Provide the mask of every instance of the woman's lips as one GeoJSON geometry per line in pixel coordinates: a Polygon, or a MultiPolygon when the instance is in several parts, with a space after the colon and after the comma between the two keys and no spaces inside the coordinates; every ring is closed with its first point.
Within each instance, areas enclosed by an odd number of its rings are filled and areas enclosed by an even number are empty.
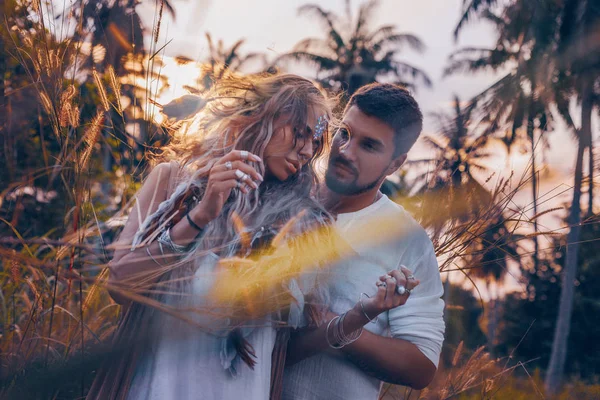
{"type": "Polygon", "coordinates": [[[297,173],[296,172],[298,171],[299,167],[299,165],[297,165],[294,163],[288,160],[286,160],[286,164],[287,164],[289,170],[291,171],[292,175],[297,173]]]}

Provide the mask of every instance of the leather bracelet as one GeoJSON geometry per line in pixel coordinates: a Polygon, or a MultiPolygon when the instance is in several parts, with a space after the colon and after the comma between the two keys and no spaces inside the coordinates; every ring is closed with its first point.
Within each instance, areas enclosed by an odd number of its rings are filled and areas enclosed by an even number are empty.
{"type": "Polygon", "coordinates": [[[196,224],[191,218],[189,213],[187,213],[186,216],[186,218],[189,224],[200,233],[201,233],[205,230],[204,229],[196,224]]]}

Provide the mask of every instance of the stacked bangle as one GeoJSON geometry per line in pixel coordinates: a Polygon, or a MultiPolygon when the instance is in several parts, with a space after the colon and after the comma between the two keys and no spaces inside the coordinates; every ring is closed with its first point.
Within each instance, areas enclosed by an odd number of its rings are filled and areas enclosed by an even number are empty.
{"type": "Polygon", "coordinates": [[[343,313],[341,316],[337,316],[331,319],[327,326],[326,333],[326,339],[330,347],[335,349],[339,349],[354,342],[359,339],[362,334],[363,328],[358,329],[354,331],[348,335],[344,332],[343,326],[343,322],[345,318],[347,313],[343,313]],[[335,325],[333,329],[333,336],[336,343],[332,343],[329,339],[329,331],[333,321],[335,321],[335,325]]]}
{"type": "Polygon", "coordinates": [[[366,312],[364,308],[363,301],[362,302],[363,296],[366,296],[368,298],[370,298],[370,296],[363,292],[360,296],[359,298],[359,302],[361,307],[362,312],[369,322],[374,323],[376,323],[378,320],[378,316],[377,316],[373,319],[370,318],[366,312]]]}
{"type": "Polygon", "coordinates": [[[170,235],[170,229],[168,228],[161,233],[158,238],[158,243],[166,246],[170,249],[175,253],[186,253],[189,249],[190,246],[185,246],[174,243],[170,235]]]}

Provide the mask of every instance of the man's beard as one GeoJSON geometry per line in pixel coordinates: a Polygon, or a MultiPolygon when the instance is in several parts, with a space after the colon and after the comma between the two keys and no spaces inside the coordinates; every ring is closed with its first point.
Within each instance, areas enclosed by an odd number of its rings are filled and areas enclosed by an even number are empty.
{"type": "Polygon", "coordinates": [[[366,192],[376,187],[380,182],[384,175],[379,176],[376,180],[367,184],[363,185],[357,185],[358,176],[352,181],[348,183],[343,182],[337,179],[334,174],[330,172],[329,166],[326,172],[325,179],[326,186],[334,193],[346,196],[352,196],[361,194],[366,192]]]}

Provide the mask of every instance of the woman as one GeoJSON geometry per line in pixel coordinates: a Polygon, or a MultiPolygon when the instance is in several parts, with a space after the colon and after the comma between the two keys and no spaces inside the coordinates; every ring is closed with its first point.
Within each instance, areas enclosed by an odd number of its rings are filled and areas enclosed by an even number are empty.
{"type": "MultiPolygon", "coordinates": [[[[89,398],[149,399],[153,398],[268,399],[271,373],[271,356],[275,343],[275,329],[271,317],[245,303],[215,304],[210,298],[219,259],[254,256],[254,250],[268,248],[270,239],[284,227],[291,236],[329,223],[328,214],[310,196],[315,179],[314,164],[326,144],[326,127],[330,112],[328,100],[312,82],[294,75],[263,77],[229,77],[218,84],[206,101],[200,99],[198,108],[205,107],[188,128],[189,133],[169,147],[165,153],[179,161],[160,164],[152,171],[137,197],[137,201],[119,240],[127,249],[117,250],[109,266],[112,296],[127,309],[116,336],[116,344],[127,350],[116,363],[100,371],[89,394],[89,398]],[[258,316],[251,321],[244,320],[243,313],[258,316]]],[[[293,326],[301,325],[303,297],[299,289],[311,290],[310,283],[291,281],[288,287],[291,300],[288,323],[293,326]]],[[[268,304],[270,285],[258,303],[268,304]]],[[[294,276],[291,267],[280,274],[294,276]]]]}

